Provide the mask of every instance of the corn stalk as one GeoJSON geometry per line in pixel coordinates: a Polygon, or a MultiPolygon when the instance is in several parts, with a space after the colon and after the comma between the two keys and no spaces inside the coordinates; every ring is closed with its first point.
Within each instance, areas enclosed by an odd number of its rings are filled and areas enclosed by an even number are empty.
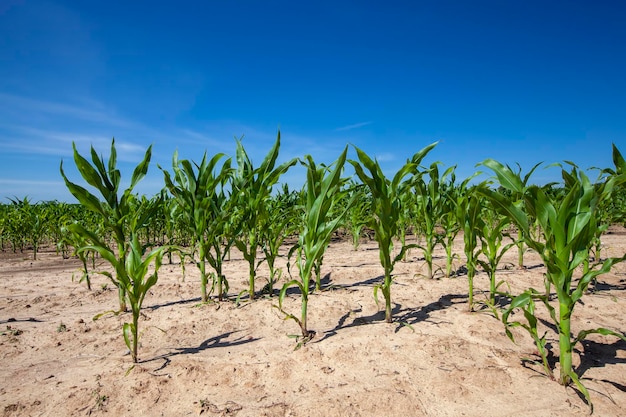
{"type": "Polygon", "coordinates": [[[229,183],[232,173],[229,158],[218,168],[218,164],[225,154],[219,153],[208,159],[205,151],[200,164],[193,163],[188,160],[179,160],[175,151],[172,162],[173,175],[159,167],[163,172],[166,187],[177,202],[194,238],[194,242],[197,246],[199,254],[196,264],[200,272],[202,302],[207,302],[210,294],[217,287],[218,300],[222,300],[228,289],[228,282],[222,271],[224,258],[232,244],[234,233],[233,229],[234,222],[230,222],[230,214],[226,204],[230,203],[224,187],[229,183]],[[211,291],[208,290],[209,277],[213,278],[211,291]],[[213,269],[213,274],[207,271],[207,262],[213,269]]]}
{"type": "MultiPolygon", "coordinates": [[[[592,333],[616,336],[626,341],[624,334],[603,328],[580,331],[574,339],[571,333],[571,318],[575,307],[585,293],[591,281],[600,275],[609,271],[614,264],[625,260],[626,256],[596,260],[593,266],[587,269],[574,281],[574,273],[589,257],[592,246],[602,231],[600,207],[612,196],[614,188],[626,183],[626,163],[617,148],[613,145],[613,160],[617,168],[595,184],[577,167],[570,163],[570,170],[561,167],[564,184],[564,193],[561,199],[544,187],[531,186],[523,196],[523,204],[516,204],[501,194],[485,188],[480,192],[492,201],[494,206],[513,221],[525,235],[526,243],[541,256],[547,269],[545,279],[556,291],[558,302],[558,310],[552,306],[548,295],[542,295],[532,288],[514,298],[507,311],[503,316],[503,321],[507,327],[518,326],[519,322],[509,322],[508,318],[514,309],[521,308],[527,317],[534,317],[532,301],[539,300],[544,303],[559,333],[559,353],[560,373],[558,382],[566,387],[573,382],[583,395],[593,411],[589,394],[572,365],[572,352],[574,345],[592,333]],[[529,230],[535,217],[540,227],[539,237],[533,237],[529,230]]],[[[522,187],[522,180],[519,175],[499,164],[492,163],[491,167],[496,173],[502,186],[519,191],[522,187]]]]}
{"type": "Polygon", "coordinates": [[[459,256],[454,253],[454,242],[458,234],[463,228],[463,219],[459,217],[458,206],[468,192],[468,183],[476,176],[480,174],[479,172],[475,173],[458,184],[456,184],[455,165],[447,170],[442,177],[442,181],[447,178],[450,180],[441,183],[440,188],[443,199],[441,215],[439,222],[443,232],[441,243],[444,248],[446,255],[446,263],[444,277],[449,278],[457,272],[453,270],[453,260],[459,256]]]}
{"type": "Polygon", "coordinates": [[[481,244],[480,251],[484,258],[477,258],[476,261],[488,275],[490,288],[489,293],[489,304],[493,307],[496,301],[496,292],[503,281],[497,283],[496,280],[497,269],[503,257],[516,243],[515,241],[505,244],[503,239],[510,238],[507,230],[511,222],[510,218],[506,216],[502,216],[491,210],[488,208],[482,211],[482,216],[476,220],[475,227],[477,234],[481,244]]]}
{"type": "Polygon", "coordinates": [[[379,245],[379,255],[381,264],[384,270],[384,283],[374,286],[375,299],[378,300],[376,292],[380,289],[385,299],[385,319],[387,323],[392,323],[391,292],[391,287],[393,280],[392,275],[395,263],[403,258],[405,251],[410,247],[416,245],[402,245],[397,255],[392,259],[393,241],[398,235],[400,218],[402,211],[401,204],[402,200],[401,196],[409,189],[410,183],[415,177],[420,175],[419,170],[419,165],[422,160],[437,144],[433,143],[417,153],[404,165],[398,171],[391,180],[387,179],[383,173],[379,163],[371,159],[365,152],[355,147],[359,161],[349,161],[353,166],[358,177],[369,189],[371,193],[371,211],[373,215],[368,218],[367,226],[373,229],[375,238],[379,245]],[[409,182],[404,181],[409,176],[409,182]]]}
{"type": "Polygon", "coordinates": [[[239,231],[234,242],[236,246],[242,253],[244,258],[249,263],[249,287],[248,292],[251,300],[255,298],[255,279],[258,266],[257,259],[257,254],[262,242],[262,227],[268,217],[267,206],[274,186],[280,178],[289,168],[297,163],[297,159],[295,158],[280,165],[276,166],[280,145],[280,130],[275,143],[259,167],[255,168],[244,148],[241,140],[237,140],[236,160],[238,165],[233,178],[233,194],[236,216],[240,224],[239,231]]]}
{"type": "MultiPolygon", "coordinates": [[[[118,197],[118,192],[121,180],[121,172],[116,168],[117,154],[115,147],[115,140],[113,139],[111,145],[110,156],[107,165],[102,157],[98,156],[92,145],[91,150],[91,163],[77,152],[75,143],[73,143],[73,153],[75,165],[84,180],[98,191],[103,198],[102,201],[85,188],[70,181],[64,173],[62,161],[60,167],[60,172],[70,193],[87,209],[97,214],[102,220],[105,229],[111,233],[117,247],[112,250],[116,253],[117,273],[123,275],[125,270],[124,265],[126,256],[129,251],[130,242],[128,236],[131,222],[139,226],[144,225],[151,214],[150,210],[139,213],[132,211],[133,189],[142,178],[146,175],[151,157],[151,145],[147,150],[143,159],[134,170],[129,187],[118,197]]],[[[113,284],[117,286],[120,311],[126,311],[126,287],[121,284],[124,278],[118,275],[111,277],[113,284]]],[[[90,230],[80,227],[70,226],[71,231],[77,231],[87,237],[98,237],[98,241],[109,248],[103,236],[98,236],[94,230],[90,230]]]]}
{"type": "Polygon", "coordinates": [[[294,235],[300,226],[299,221],[300,212],[303,208],[299,204],[299,194],[290,192],[286,183],[283,188],[283,193],[276,196],[268,201],[267,209],[267,216],[261,228],[261,247],[269,269],[269,275],[267,283],[263,291],[273,297],[275,284],[279,281],[282,276],[282,269],[276,267],[276,260],[279,256],[279,251],[285,239],[290,236],[294,235]]]}
{"type": "Polygon", "coordinates": [[[430,166],[422,175],[416,177],[413,183],[413,194],[416,210],[415,216],[417,229],[421,231],[424,235],[424,243],[417,246],[423,253],[427,270],[425,276],[428,280],[434,278],[433,263],[433,256],[436,245],[440,243],[444,236],[437,230],[444,212],[447,201],[444,195],[442,183],[445,181],[446,176],[451,173],[451,169],[446,170],[444,174],[440,177],[438,166],[440,162],[434,162],[430,166]],[[424,179],[428,175],[428,180],[424,179]]]}
{"type": "Polygon", "coordinates": [[[119,198],[117,193],[121,179],[120,171],[116,167],[116,156],[115,143],[113,139],[107,170],[103,159],[91,147],[92,165],[78,153],[74,144],[74,160],[78,169],[85,181],[100,192],[105,201],[100,201],[96,196],[80,186],[69,181],[65,174],[61,163],[60,171],[70,192],[87,208],[100,215],[104,220],[105,227],[113,232],[117,247],[108,244],[106,238],[78,223],[69,224],[68,230],[90,243],[79,248],[79,252],[95,251],[113,267],[114,272],[103,271],[99,273],[107,276],[119,289],[120,311],[126,311],[126,300],[130,302],[132,313],[132,323],[123,323],[123,334],[125,342],[131,352],[133,363],[138,361],[137,353],[139,336],[138,329],[138,321],[142,304],[148,291],[158,280],[157,272],[161,263],[163,247],[155,249],[143,259],[145,247],[139,243],[138,234],[150,221],[161,203],[159,199],[138,199],[131,191],[146,174],[151,156],[151,146],[146,152],[143,159],[133,172],[130,185],[119,198]],[[148,268],[153,261],[156,269],[148,276],[148,268]]]}
{"type": "Polygon", "coordinates": [[[295,255],[295,260],[299,273],[299,279],[293,279],[283,285],[279,295],[279,302],[277,308],[285,315],[285,319],[293,319],[301,328],[302,339],[298,346],[307,342],[315,336],[315,332],[308,329],[307,316],[311,279],[316,264],[320,263],[334,231],[339,227],[351,206],[350,202],[342,207],[342,211],[336,213],[334,209],[347,191],[341,187],[346,182],[341,176],[346,159],[347,151],[347,146],[331,167],[322,166],[318,168],[311,156],[307,155],[302,163],[307,169],[306,198],[303,225],[298,242],[290,252],[290,255],[295,255]],[[301,307],[300,318],[293,314],[286,312],[283,308],[283,303],[288,289],[295,286],[301,291],[301,307]]]}
{"type": "MultiPolygon", "coordinates": [[[[510,165],[503,165],[498,162],[491,159],[487,159],[480,164],[492,169],[495,173],[502,186],[500,191],[513,202],[517,202],[522,210],[524,209],[524,201],[523,197],[530,187],[529,182],[531,176],[542,163],[537,163],[522,177],[522,168],[518,163],[516,171],[510,165]],[[513,183],[509,183],[512,178],[518,178],[513,183]]],[[[527,249],[525,231],[518,229],[518,235],[515,241],[518,251],[518,268],[524,269],[524,255],[527,249]]],[[[530,218],[531,224],[536,219],[530,218]]],[[[528,233],[533,232],[532,228],[530,228],[528,233]]]]}
{"type": "Polygon", "coordinates": [[[464,251],[466,258],[466,262],[468,282],[468,305],[469,311],[474,311],[474,279],[478,263],[478,257],[480,253],[480,249],[478,246],[478,236],[480,229],[479,224],[482,220],[483,204],[481,198],[477,195],[476,188],[472,188],[457,198],[456,203],[456,216],[463,231],[464,247],[464,251]]]}

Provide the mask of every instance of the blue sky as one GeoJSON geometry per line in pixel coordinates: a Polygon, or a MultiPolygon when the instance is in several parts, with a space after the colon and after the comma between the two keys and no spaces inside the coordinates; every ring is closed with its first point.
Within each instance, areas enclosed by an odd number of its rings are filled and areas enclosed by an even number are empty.
{"type": "MultiPolygon", "coordinates": [[[[60,160],[75,183],[82,181],[72,165],[72,140],[84,154],[92,144],[100,154],[108,156],[111,138],[115,136],[121,173],[128,178],[149,144],[153,145],[152,165],[138,191],[152,196],[164,186],[158,164],[169,169],[175,149],[180,157],[200,161],[203,152],[234,154],[236,137],[241,137],[254,162],[259,163],[274,141],[279,127],[282,135],[281,160],[311,154],[317,162],[331,163],[349,142],[377,157],[390,176],[411,155],[433,141],[441,141],[427,160],[456,166],[459,179],[474,173],[476,164],[488,157],[527,169],[538,162],[573,161],[584,167],[611,165],[611,142],[626,150],[626,3],[619,1],[316,1],[107,1],[1,0],[0,9],[0,199],[29,197],[33,201],[51,200],[74,201],[58,174],[60,160]]],[[[293,186],[303,185],[303,171],[294,169],[283,178],[293,186]]],[[[538,170],[534,181],[545,182],[559,178],[557,170],[538,170]]]]}

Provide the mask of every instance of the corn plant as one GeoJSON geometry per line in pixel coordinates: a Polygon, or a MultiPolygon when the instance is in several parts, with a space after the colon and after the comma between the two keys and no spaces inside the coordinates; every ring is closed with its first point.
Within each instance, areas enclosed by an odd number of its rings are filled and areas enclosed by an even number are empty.
{"type": "Polygon", "coordinates": [[[21,210],[17,199],[12,199],[10,205],[5,205],[5,212],[3,218],[3,238],[9,242],[12,252],[16,254],[19,249],[22,253],[26,244],[26,236],[24,227],[25,225],[24,215],[21,210]]]}
{"type": "MultiPolygon", "coordinates": [[[[609,203],[606,208],[607,214],[612,224],[621,224],[626,228],[626,186],[622,185],[615,190],[614,196],[609,203]]],[[[599,252],[597,256],[599,258],[599,252]]]]}
{"type": "MultiPolygon", "coordinates": [[[[601,231],[604,233],[610,225],[622,223],[626,226],[626,186],[623,184],[617,184],[614,189],[611,198],[600,205],[601,217],[601,231]]],[[[591,259],[601,259],[602,242],[599,237],[595,240],[592,252],[592,258],[585,261],[583,266],[586,270],[589,268],[591,259]]],[[[619,168],[615,170],[609,168],[601,170],[600,179],[605,175],[616,175],[623,174],[619,168]]],[[[614,150],[614,155],[621,156],[618,151],[614,150]]],[[[614,164],[619,167],[619,162],[617,159],[614,164]]]]}
{"type": "Polygon", "coordinates": [[[439,224],[443,232],[440,240],[446,255],[446,261],[444,277],[448,278],[457,272],[453,270],[453,260],[459,256],[454,253],[454,242],[458,234],[463,228],[463,219],[459,217],[458,209],[458,204],[468,192],[468,183],[476,176],[480,174],[480,172],[475,173],[458,184],[456,184],[455,165],[447,170],[442,177],[444,179],[448,178],[450,179],[440,184],[443,201],[440,216],[439,224]]]}
{"type": "Polygon", "coordinates": [[[218,299],[222,300],[228,289],[228,282],[222,271],[224,259],[233,244],[233,223],[230,219],[230,214],[227,208],[229,198],[226,192],[226,187],[230,180],[232,173],[229,158],[224,162],[220,168],[217,163],[226,155],[219,153],[208,159],[205,151],[200,165],[187,160],[179,160],[175,151],[172,162],[173,175],[159,167],[163,172],[166,187],[177,202],[194,238],[194,243],[198,248],[199,256],[196,264],[200,272],[202,302],[208,302],[209,294],[217,287],[218,299]],[[208,278],[212,276],[212,284],[211,291],[208,290],[208,278]],[[207,263],[212,267],[214,272],[210,273],[206,270],[207,263]]]}
{"type": "Polygon", "coordinates": [[[68,248],[63,239],[64,237],[62,231],[63,226],[71,222],[72,211],[70,205],[66,203],[55,201],[38,202],[38,206],[42,206],[41,210],[46,222],[45,230],[42,236],[42,243],[45,239],[45,242],[54,245],[57,254],[61,254],[66,259],[68,255],[68,248]]]}
{"type": "Polygon", "coordinates": [[[358,177],[369,189],[371,193],[371,211],[373,215],[368,220],[367,226],[374,230],[374,236],[379,245],[379,255],[381,264],[384,270],[384,283],[374,286],[374,293],[376,301],[378,289],[382,292],[385,299],[385,319],[387,323],[392,323],[391,295],[392,275],[395,263],[403,257],[408,245],[401,246],[398,254],[392,258],[393,240],[397,238],[399,222],[402,211],[400,205],[402,200],[401,195],[407,191],[410,183],[403,180],[410,176],[410,180],[419,175],[418,171],[420,162],[437,144],[433,143],[417,153],[404,165],[398,171],[391,180],[386,178],[378,161],[372,160],[365,152],[355,147],[359,161],[349,161],[353,166],[358,177]]]}
{"type": "Polygon", "coordinates": [[[120,311],[125,311],[127,299],[130,303],[132,312],[132,323],[123,323],[123,334],[125,342],[131,352],[133,363],[138,361],[137,353],[139,336],[138,329],[138,321],[143,301],[148,291],[157,281],[157,272],[160,267],[163,247],[155,249],[144,258],[145,246],[141,245],[138,238],[139,231],[149,223],[149,219],[155,214],[161,201],[157,199],[152,200],[140,199],[132,193],[133,188],[146,174],[151,155],[151,146],[146,152],[143,159],[133,172],[130,185],[123,193],[121,197],[117,195],[121,178],[120,172],[116,167],[116,157],[115,142],[112,141],[108,170],[102,158],[91,148],[93,166],[78,153],[74,144],[74,161],[83,178],[92,186],[99,190],[105,201],[101,201],[83,187],[69,181],[65,174],[61,163],[60,171],[70,192],[87,208],[101,215],[104,220],[105,226],[113,231],[117,247],[111,247],[105,239],[79,223],[74,223],[68,226],[69,230],[85,239],[90,244],[80,247],[79,252],[93,251],[97,253],[113,267],[114,272],[105,271],[99,272],[106,276],[118,287],[120,296],[120,311]],[[153,261],[155,265],[154,272],[148,275],[148,268],[153,261]]]}
{"type": "Polygon", "coordinates": [[[440,162],[434,162],[425,170],[424,175],[417,176],[413,182],[413,194],[415,205],[416,228],[422,232],[424,236],[424,243],[417,246],[423,253],[427,270],[425,276],[428,280],[434,278],[433,263],[433,256],[436,245],[442,242],[443,234],[438,231],[439,224],[446,208],[447,201],[443,192],[443,184],[447,176],[452,172],[452,168],[448,168],[440,178],[438,166],[440,162]],[[427,174],[429,180],[424,180],[427,174]]]}
{"type": "Polygon", "coordinates": [[[67,225],[78,219],[75,216],[75,211],[71,204],[55,202],[48,202],[48,209],[49,211],[48,218],[55,219],[48,226],[50,237],[56,249],[56,253],[61,255],[64,259],[68,259],[70,255],[70,242],[68,238],[69,232],[67,229],[67,225]]]}
{"type": "Polygon", "coordinates": [[[33,249],[33,260],[37,261],[37,254],[39,251],[39,247],[47,232],[49,222],[47,217],[45,207],[41,204],[32,204],[26,196],[23,200],[15,199],[11,199],[11,201],[20,212],[19,216],[21,224],[20,229],[23,236],[23,240],[30,243],[33,249]]]}
{"type": "MultiPolygon", "coordinates": [[[[547,269],[545,280],[557,291],[558,307],[553,307],[548,296],[531,288],[514,298],[502,318],[509,336],[513,341],[513,335],[508,328],[520,326],[529,330],[541,354],[546,371],[551,374],[545,358],[545,339],[537,335],[533,301],[541,301],[546,307],[559,333],[559,353],[560,373],[558,382],[566,387],[573,382],[592,408],[589,394],[572,365],[572,347],[592,333],[616,336],[626,341],[623,334],[604,328],[582,330],[573,338],[571,332],[571,318],[575,307],[585,293],[591,281],[596,277],[609,271],[613,265],[626,259],[626,255],[596,261],[592,267],[578,274],[577,280],[573,279],[575,272],[589,256],[592,244],[602,231],[600,207],[612,196],[614,188],[626,182],[626,162],[614,145],[612,156],[617,169],[595,184],[572,163],[569,171],[561,167],[564,184],[564,196],[558,199],[544,188],[532,185],[524,195],[523,207],[493,190],[484,189],[480,192],[490,199],[494,206],[513,221],[525,235],[526,244],[542,257],[547,269]],[[515,309],[522,309],[528,324],[523,324],[519,321],[509,321],[510,316],[515,309]],[[529,233],[533,218],[537,219],[541,235],[535,238],[529,233]]],[[[494,164],[493,168],[504,187],[519,191],[522,187],[522,180],[519,175],[494,164]]]]}
{"type": "Polygon", "coordinates": [[[474,311],[474,279],[478,262],[478,257],[480,253],[480,249],[478,246],[478,236],[480,229],[479,225],[482,221],[483,204],[481,198],[477,195],[476,188],[471,188],[468,192],[464,193],[457,198],[456,203],[456,216],[460,224],[463,231],[464,247],[464,252],[466,256],[466,263],[468,282],[468,303],[469,311],[474,311]]]}
{"type": "Polygon", "coordinates": [[[84,180],[98,191],[104,200],[100,199],[85,188],[70,181],[65,174],[62,161],[60,167],[60,172],[70,193],[87,209],[95,213],[102,219],[105,229],[111,232],[117,248],[110,249],[103,236],[98,236],[94,230],[90,230],[81,225],[75,224],[70,226],[70,230],[80,234],[92,240],[96,238],[99,245],[116,254],[115,262],[116,276],[110,275],[112,281],[118,288],[120,311],[126,311],[126,287],[124,283],[126,271],[124,266],[130,243],[128,236],[131,222],[141,227],[145,224],[156,208],[156,206],[138,212],[131,210],[134,198],[133,190],[139,181],[146,175],[151,157],[151,145],[147,150],[143,159],[135,169],[132,175],[129,187],[123,191],[122,195],[118,196],[121,179],[121,174],[117,166],[117,154],[115,146],[115,141],[113,138],[108,163],[96,153],[95,149],[91,146],[91,157],[92,163],[78,153],[75,143],[73,143],[73,153],[75,165],[84,180]]]}
{"type": "Polygon", "coordinates": [[[283,285],[279,295],[279,302],[277,308],[285,315],[285,319],[292,319],[299,325],[302,335],[302,339],[298,346],[307,342],[315,336],[315,332],[308,329],[307,319],[308,303],[311,279],[316,264],[320,263],[334,231],[339,227],[350,208],[351,202],[342,206],[342,211],[337,212],[334,208],[341,200],[347,191],[343,186],[345,181],[341,176],[346,159],[347,151],[347,146],[331,167],[316,165],[311,156],[307,155],[301,163],[307,167],[307,179],[305,192],[306,198],[302,230],[300,230],[298,242],[290,252],[295,255],[295,261],[299,274],[299,279],[293,279],[283,285]],[[301,294],[301,309],[300,318],[293,314],[286,312],[282,307],[287,290],[293,286],[297,287],[301,294]]]}
{"type": "Polygon", "coordinates": [[[351,184],[351,194],[354,194],[354,203],[347,217],[347,228],[351,236],[353,249],[358,250],[363,229],[367,224],[372,215],[371,210],[371,194],[365,189],[363,184],[351,184]]]}
{"type": "Polygon", "coordinates": [[[482,211],[482,216],[476,219],[475,228],[481,244],[480,251],[484,258],[477,258],[476,261],[488,275],[489,281],[489,304],[494,308],[496,301],[496,294],[499,287],[505,281],[496,282],[497,269],[503,257],[512,247],[516,245],[515,241],[505,243],[505,239],[511,239],[510,234],[507,232],[511,222],[510,217],[500,215],[487,207],[487,209],[482,211]]]}
{"type": "MultiPolygon", "coordinates": [[[[530,187],[529,182],[530,178],[535,171],[542,163],[537,163],[522,177],[522,167],[517,163],[517,170],[513,170],[511,166],[507,165],[503,165],[497,161],[491,159],[487,159],[481,163],[495,172],[502,186],[501,191],[513,201],[522,204],[521,208],[523,209],[523,197],[530,187]],[[507,185],[507,178],[517,178],[518,180],[513,184],[507,185]]],[[[518,236],[516,240],[516,245],[518,249],[518,268],[524,269],[524,255],[527,249],[524,231],[518,229],[518,236]]],[[[529,233],[533,231],[531,227],[529,233]]],[[[533,221],[532,217],[530,220],[533,221]]]]}
{"type": "Polygon", "coordinates": [[[48,214],[47,206],[42,203],[36,204],[31,203],[27,196],[21,200],[17,198],[10,199],[16,211],[13,217],[13,221],[15,221],[14,230],[17,234],[22,242],[22,248],[24,243],[30,243],[33,249],[33,260],[37,260],[37,255],[41,244],[46,237],[48,232],[50,221],[48,214]]]}
{"type": "Polygon", "coordinates": [[[233,200],[235,207],[235,214],[240,222],[239,231],[235,238],[235,245],[242,252],[244,259],[249,263],[249,287],[248,291],[250,299],[255,299],[255,279],[258,266],[257,255],[261,242],[261,228],[268,216],[267,203],[270,198],[274,186],[280,178],[289,168],[297,163],[297,159],[295,158],[276,167],[276,162],[279,155],[280,141],[280,130],[275,143],[261,164],[255,169],[240,140],[237,140],[236,160],[238,165],[233,178],[233,200]]]}
{"type": "MultiPolygon", "coordinates": [[[[63,230],[68,244],[74,248],[73,254],[78,257],[82,264],[81,276],[78,283],[85,281],[88,290],[92,290],[91,282],[91,278],[89,274],[88,259],[90,252],[86,250],[80,250],[90,244],[90,242],[86,236],[79,232],[73,231],[70,225],[73,223],[63,226],[63,230]]],[[[91,256],[95,256],[95,252],[91,252],[91,256]]],[[[97,232],[95,236],[98,236],[97,232]]],[[[73,275],[72,279],[74,279],[73,275]]]]}
{"type": "Polygon", "coordinates": [[[133,363],[138,363],[139,319],[143,302],[148,292],[158,281],[158,271],[161,265],[164,247],[159,247],[146,254],[146,246],[140,243],[137,234],[137,228],[133,227],[129,237],[130,241],[127,253],[122,266],[114,252],[102,242],[97,240],[97,236],[91,236],[90,240],[96,244],[81,247],[80,251],[94,251],[116,268],[116,279],[108,272],[101,272],[116,282],[118,286],[123,286],[131,306],[132,322],[123,324],[123,335],[125,343],[130,351],[133,363]],[[154,262],[154,270],[150,272],[150,266],[154,262]],[[122,273],[121,268],[125,268],[122,273]]]}
{"type": "Polygon", "coordinates": [[[286,238],[296,233],[300,226],[299,218],[302,210],[298,193],[289,192],[288,184],[284,184],[282,193],[267,201],[267,214],[261,228],[260,243],[263,253],[269,269],[269,275],[268,280],[263,292],[272,296],[274,293],[274,286],[282,278],[282,269],[276,267],[276,260],[279,255],[279,251],[286,238]]]}

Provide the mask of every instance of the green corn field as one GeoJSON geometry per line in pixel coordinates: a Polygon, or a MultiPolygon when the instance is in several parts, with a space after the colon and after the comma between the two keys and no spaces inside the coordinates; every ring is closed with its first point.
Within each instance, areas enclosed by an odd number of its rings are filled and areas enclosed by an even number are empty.
{"type": "MultiPolygon", "coordinates": [[[[623,364],[624,328],[608,328],[602,322],[578,323],[576,312],[587,307],[584,301],[602,292],[601,278],[626,259],[626,254],[608,250],[602,240],[612,225],[626,225],[626,162],[617,147],[612,148],[613,166],[589,172],[569,162],[547,168],[561,171],[562,182],[544,185],[532,183],[537,164],[527,173],[490,159],[477,167],[492,177],[479,183],[477,174],[456,182],[455,167],[442,167],[437,162],[422,166],[425,156],[436,157],[439,145],[435,142],[414,154],[391,179],[386,177],[377,161],[356,147],[353,160],[347,146],[335,161],[316,162],[308,155],[279,164],[280,133],[264,160],[256,168],[239,140],[233,158],[207,150],[200,161],[180,160],[174,154],[171,167],[158,167],[163,173],[163,190],[155,196],[137,195],[134,190],[150,168],[151,147],[133,172],[120,172],[116,165],[117,153],[114,140],[105,159],[94,149],[85,157],[74,148],[73,161],[62,161],[59,172],[76,202],[36,202],[13,196],[0,206],[0,248],[4,254],[39,261],[43,247],[60,259],[76,261],[79,266],[72,275],[75,285],[92,294],[104,294],[116,301],[88,319],[117,326],[119,344],[130,353],[126,364],[118,370],[121,378],[151,367],[156,375],[176,356],[221,346],[219,337],[237,335],[230,343],[258,343],[262,350],[264,340],[238,339],[238,333],[250,326],[245,322],[233,329],[211,318],[222,308],[235,318],[244,309],[263,310],[268,327],[284,321],[287,331],[275,334],[275,338],[288,340],[287,349],[297,361],[318,361],[301,355],[305,347],[343,337],[318,327],[323,316],[318,301],[333,294],[367,285],[377,310],[369,317],[356,319],[362,306],[346,305],[338,329],[350,320],[351,332],[366,324],[377,324],[381,339],[389,338],[389,349],[419,350],[419,345],[403,346],[394,342],[394,332],[405,331],[420,335],[418,313],[427,321],[429,312],[423,304],[410,311],[401,308],[411,303],[404,295],[404,285],[419,286],[424,293],[448,280],[463,281],[463,292],[430,301],[427,305],[462,303],[469,322],[483,323],[487,315],[513,343],[525,339],[537,349],[533,360],[518,350],[519,367],[531,367],[536,377],[527,383],[560,385],[575,393],[571,399],[592,412],[597,389],[590,389],[581,360],[592,361],[585,348],[591,335],[597,349],[619,346],[615,361],[623,364]],[[157,308],[150,300],[164,269],[179,276],[167,307],[186,308],[195,321],[212,323],[204,337],[208,343],[193,348],[171,344],[183,322],[166,330],[150,326],[150,313],[157,308]],[[363,246],[377,254],[377,262],[367,264],[351,283],[334,284],[329,265],[337,265],[332,248],[344,241],[356,255],[364,252],[363,246]],[[529,267],[543,268],[543,280],[521,289],[512,272],[525,273],[529,267]],[[280,180],[297,163],[306,169],[306,182],[299,188],[289,187],[280,180]],[[181,302],[180,287],[187,284],[196,292],[191,307],[181,302]],[[69,178],[62,167],[75,163],[80,177],[69,178]],[[229,275],[232,262],[245,264],[246,273],[229,275]],[[161,332],[173,335],[167,345],[158,345],[161,332]],[[129,177],[129,187],[120,190],[121,180],[129,177]]],[[[383,366],[385,351],[370,366],[383,366]]],[[[406,362],[418,361],[419,353],[405,355],[406,362]]],[[[420,342],[437,346],[436,336],[420,342]]],[[[88,305],[95,298],[83,297],[79,305],[88,305]]],[[[212,408],[199,404],[203,414],[212,408]]],[[[626,379],[614,383],[624,389],[626,379]]]]}

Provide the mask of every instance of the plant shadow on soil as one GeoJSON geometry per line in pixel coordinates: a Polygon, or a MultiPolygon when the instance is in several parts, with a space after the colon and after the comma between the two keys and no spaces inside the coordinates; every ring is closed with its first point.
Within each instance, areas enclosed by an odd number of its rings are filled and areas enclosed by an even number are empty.
{"type": "Polygon", "coordinates": [[[403,325],[412,325],[421,322],[429,322],[438,325],[441,323],[429,319],[432,312],[446,309],[456,304],[460,304],[467,303],[467,295],[463,294],[447,294],[441,296],[438,300],[424,306],[416,308],[407,308],[398,312],[405,312],[396,319],[400,324],[396,330],[396,332],[400,330],[403,325]]]}
{"type": "Polygon", "coordinates": [[[590,285],[589,291],[595,293],[603,291],[622,291],[626,290],[626,280],[620,280],[621,285],[614,285],[599,281],[590,285]]]}
{"type": "MultiPolygon", "coordinates": [[[[437,326],[441,323],[429,320],[431,312],[445,309],[455,304],[466,302],[467,296],[460,294],[448,294],[440,297],[438,301],[433,302],[423,307],[402,309],[401,304],[395,303],[392,309],[393,321],[397,326],[395,333],[405,326],[410,326],[419,322],[424,322],[429,321],[437,326]]],[[[385,312],[381,310],[369,316],[363,316],[354,318],[351,323],[346,324],[346,322],[352,314],[360,312],[361,309],[348,311],[339,320],[337,326],[326,332],[322,338],[316,341],[318,343],[330,337],[337,335],[338,331],[343,329],[385,321],[385,312]]],[[[371,280],[364,281],[355,285],[366,285],[363,283],[376,282],[382,277],[378,277],[371,280]]]]}
{"type": "MultiPolygon", "coordinates": [[[[626,350],[626,341],[619,339],[612,344],[599,343],[589,340],[584,340],[579,343],[584,347],[582,351],[576,348],[573,350],[580,355],[581,362],[575,371],[582,380],[584,375],[590,369],[603,367],[607,365],[620,364],[626,363],[626,358],[617,358],[617,352],[626,350]]],[[[598,379],[596,380],[613,385],[617,389],[626,393],[626,386],[616,382],[604,379],[598,379]]]]}
{"type": "Polygon", "coordinates": [[[178,301],[167,302],[165,303],[152,305],[147,307],[143,307],[142,309],[150,310],[152,311],[157,310],[161,308],[166,307],[178,305],[182,305],[192,303],[197,303],[201,301],[201,297],[194,297],[196,298],[178,300],[178,301]]]}
{"type": "Polygon", "coordinates": [[[229,347],[241,345],[254,342],[260,340],[260,338],[241,336],[233,340],[226,340],[236,333],[242,332],[242,330],[238,330],[236,331],[226,332],[203,341],[199,346],[195,347],[171,348],[173,350],[169,353],[163,354],[150,359],[140,361],[140,363],[146,363],[160,360],[164,360],[164,363],[158,368],[153,371],[156,372],[162,370],[171,363],[171,358],[176,356],[197,354],[208,349],[229,347]]]}
{"type": "Polygon", "coordinates": [[[40,323],[44,321],[37,319],[36,319],[32,317],[25,319],[17,319],[12,317],[6,320],[0,320],[0,324],[12,323],[21,322],[31,322],[40,323]]]}

